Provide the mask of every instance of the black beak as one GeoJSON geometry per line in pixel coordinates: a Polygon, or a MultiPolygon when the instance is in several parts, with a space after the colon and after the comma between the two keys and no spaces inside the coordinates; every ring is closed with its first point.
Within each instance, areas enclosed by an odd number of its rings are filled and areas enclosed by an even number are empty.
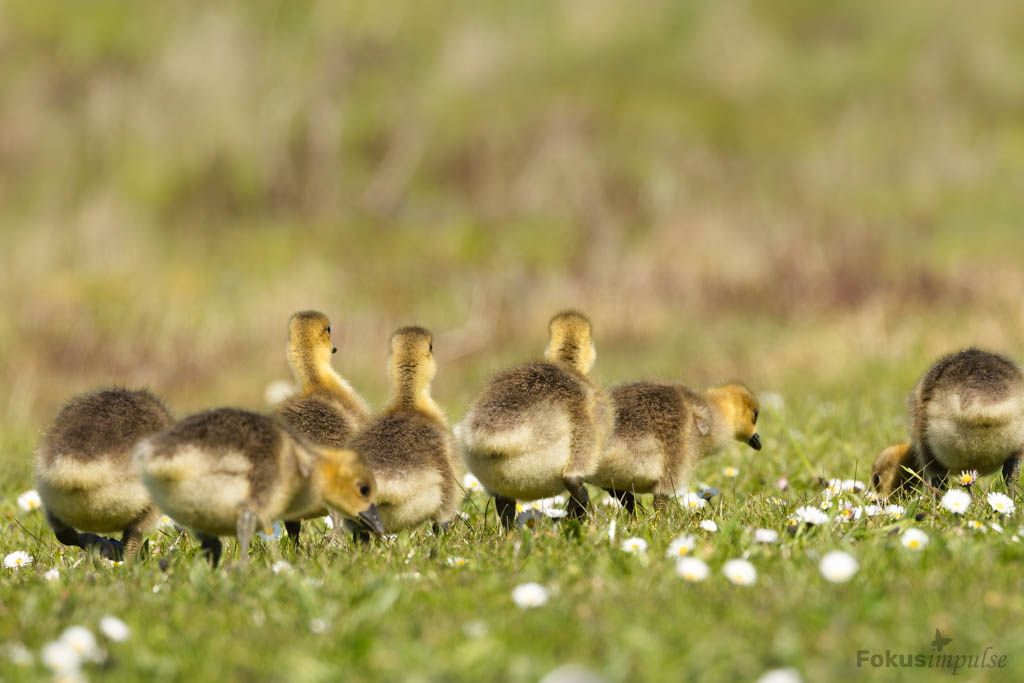
{"type": "Polygon", "coordinates": [[[369,508],[359,514],[360,519],[364,526],[368,527],[373,532],[378,535],[384,535],[385,531],[383,527],[375,505],[371,504],[369,508]]]}
{"type": "Polygon", "coordinates": [[[756,432],[748,441],[748,445],[752,447],[753,449],[758,451],[762,449],[762,445],[758,434],[756,432]]]}
{"type": "Polygon", "coordinates": [[[338,349],[337,348],[337,347],[332,346],[332,354],[336,353],[338,349]]]}

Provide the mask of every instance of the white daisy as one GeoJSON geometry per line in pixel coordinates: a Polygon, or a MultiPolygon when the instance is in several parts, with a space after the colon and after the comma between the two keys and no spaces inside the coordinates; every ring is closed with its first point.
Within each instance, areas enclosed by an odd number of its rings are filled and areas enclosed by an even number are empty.
{"type": "Polygon", "coordinates": [[[623,541],[621,548],[623,551],[631,554],[641,554],[646,552],[648,543],[643,538],[637,537],[632,537],[623,541]]]}
{"type": "Polygon", "coordinates": [[[17,570],[27,566],[31,565],[33,561],[33,557],[25,551],[16,551],[6,555],[3,562],[5,567],[17,570]]]}
{"type": "Polygon", "coordinates": [[[826,497],[838,496],[843,491],[842,484],[842,480],[837,478],[831,478],[828,482],[824,492],[825,492],[826,497]]]}
{"type": "Polygon", "coordinates": [[[533,608],[542,606],[548,602],[549,596],[548,590],[543,586],[538,583],[530,582],[515,587],[512,592],[512,599],[517,606],[523,609],[533,608]]]}
{"type": "Polygon", "coordinates": [[[712,520],[702,520],[699,524],[700,528],[704,530],[712,533],[717,532],[718,528],[717,523],[712,520]]]}
{"type": "Polygon", "coordinates": [[[467,472],[463,478],[463,487],[466,491],[471,492],[482,491],[483,487],[481,483],[475,475],[467,472]]]}
{"type": "Polygon", "coordinates": [[[826,513],[812,506],[803,506],[794,511],[794,519],[799,523],[804,523],[814,525],[819,525],[827,523],[830,519],[826,513]]]}
{"type": "Polygon", "coordinates": [[[850,479],[842,480],[841,487],[842,491],[850,491],[859,492],[863,491],[867,488],[865,483],[859,480],[850,479]]]}
{"type": "Polygon", "coordinates": [[[688,581],[695,582],[699,582],[705,580],[708,576],[710,572],[708,565],[700,559],[692,557],[685,557],[678,560],[676,564],[676,570],[678,575],[688,581]]]}
{"type": "Polygon", "coordinates": [[[759,543],[768,544],[775,543],[778,538],[778,532],[774,530],[761,528],[754,531],[754,540],[759,543]]]}
{"type": "Polygon", "coordinates": [[[905,512],[905,507],[898,505],[893,504],[883,507],[883,513],[894,520],[902,518],[905,512]]]}
{"type": "Polygon", "coordinates": [[[754,584],[757,578],[757,573],[755,568],[749,561],[741,559],[734,559],[728,561],[723,565],[722,570],[723,574],[734,584],[742,586],[748,586],[754,584]]]}
{"type": "Polygon", "coordinates": [[[158,521],[157,528],[174,528],[174,522],[169,516],[165,515],[161,515],[158,521]]]}
{"type": "Polygon", "coordinates": [[[997,533],[1004,533],[1004,528],[996,522],[992,522],[988,524],[990,528],[997,533]]]}
{"type": "Polygon", "coordinates": [[[755,683],[802,683],[802,679],[798,670],[794,668],[786,668],[782,669],[769,670],[760,676],[755,683]]]}
{"type": "Polygon", "coordinates": [[[600,504],[614,508],[618,508],[622,506],[619,500],[613,496],[609,495],[598,499],[600,504]]]}
{"type": "Polygon", "coordinates": [[[736,467],[732,466],[726,466],[722,471],[723,476],[727,478],[733,478],[738,477],[739,471],[736,467]]]}
{"type": "Polygon", "coordinates": [[[965,523],[967,527],[976,531],[985,532],[986,528],[984,524],[979,521],[975,520],[970,520],[965,523]]]}
{"type": "Polygon", "coordinates": [[[615,519],[612,519],[609,525],[608,532],[608,536],[609,542],[614,542],[616,536],[617,522],[615,519]]]}
{"type": "Polygon", "coordinates": [[[972,485],[977,481],[979,475],[977,470],[971,470],[969,471],[963,471],[958,480],[961,485],[969,488],[972,485]]]}
{"type": "Polygon", "coordinates": [[[785,505],[785,501],[782,499],[778,497],[772,497],[768,499],[770,503],[774,504],[775,505],[785,505]]]}
{"type": "Polygon", "coordinates": [[[861,506],[855,506],[845,500],[840,506],[838,511],[837,518],[840,521],[855,521],[861,517],[863,510],[861,506]]]}
{"type": "Polygon", "coordinates": [[[883,508],[879,505],[875,504],[871,504],[864,507],[864,514],[869,517],[873,517],[881,515],[883,512],[883,508]]]}
{"type": "Polygon", "coordinates": [[[292,571],[292,565],[288,562],[284,560],[278,560],[271,565],[271,569],[275,574],[286,573],[292,571]]]}
{"type": "Polygon", "coordinates": [[[40,650],[40,658],[44,665],[55,674],[68,674],[77,672],[82,662],[82,657],[73,647],[62,639],[46,643],[40,650]]]}
{"type": "Polygon", "coordinates": [[[962,489],[949,489],[943,496],[940,502],[941,506],[951,512],[958,514],[962,514],[970,507],[971,501],[971,495],[962,489]]]}
{"type": "Polygon", "coordinates": [[[7,642],[0,649],[6,658],[13,664],[17,666],[32,666],[34,659],[32,653],[26,646],[19,642],[7,642]]]}
{"type": "Polygon", "coordinates": [[[35,490],[29,490],[24,492],[17,497],[17,503],[20,508],[25,511],[33,511],[38,509],[41,507],[42,503],[39,493],[35,490]]]}
{"type": "Polygon", "coordinates": [[[706,506],[707,502],[705,499],[696,493],[690,492],[681,497],[680,500],[681,505],[686,509],[693,511],[702,509],[706,506]]]}
{"type": "Polygon", "coordinates": [[[691,534],[684,534],[673,540],[669,546],[666,553],[666,557],[682,557],[692,552],[696,545],[696,538],[691,534]]]}
{"type": "Polygon", "coordinates": [[[834,583],[842,583],[848,581],[858,570],[859,566],[857,561],[854,557],[847,553],[842,551],[831,551],[823,556],[819,565],[819,569],[823,577],[827,580],[834,583]]]}
{"type": "Polygon", "coordinates": [[[310,620],[309,625],[310,631],[315,634],[323,634],[327,630],[328,626],[327,622],[323,619],[319,618],[314,618],[310,620]]]}
{"type": "Polygon", "coordinates": [[[110,567],[120,567],[124,565],[124,561],[122,560],[116,560],[108,559],[107,562],[110,567]]]}
{"type": "Polygon", "coordinates": [[[1011,498],[1002,493],[991,492],[987,495],[986,499],[989,504],[995,511],[1005,515],[1012,514],[1015,510],[1015,505],[1011,498]]]}
{"type": "Polygon", "coordinates": [[[56,580],[60,578],[60,574],[59,570],[55,568],[51,568],[42,575],[44,579],[48,581],[52,581],[56,580]]]}
{"type": "Polygon", "coordinates": [[[321,518],[329,530],[334,530],[334,523],[333,519],[329,514],[321,518]]]}
{"type": "Polygon", "coordinates": [[[930,540],[927,534],[919,529],[913,528],[908,528],[901,536],[901,542],[904,547],[914,550],[921,550],[928,545],[930,540]]]}
{"type": "Polygon", "coordinates": [[[105,616],[99,621],[98,628],[106,637],[115,642],[124,642],[130,637],[131,631],[125,622],[114,616],[105,616]]]}
{"type": "Polygon", "coordinates": [[[455,567],[462,567],[468,565],[469,561],[467,558],[452,556],[446,559],[446,563],[448,566],[455,567]]]}
{"type": "Polygon", "coordinates": [[[70,646],[78,655],[81,659],[96,662],[102,662],[105,658],[105,652],[100,648],[94,635],[88,628],[81,626],[71,626],[62,633],[60,640],[70,646]]]}

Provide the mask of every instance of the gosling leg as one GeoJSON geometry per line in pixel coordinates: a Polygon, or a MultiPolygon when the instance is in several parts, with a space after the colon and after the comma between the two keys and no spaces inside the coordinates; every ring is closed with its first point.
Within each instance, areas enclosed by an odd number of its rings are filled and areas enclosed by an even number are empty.
{"type": "Polygon", "coordinates": [[[1012,492],[1015,489],[1019,474],[1021,454],[1017,453],[1003,463],[1002,472],[1007,489],[1012,492]]]}
{"type": "Polygon", "coordinates": [[[495,495],[494,499],[497,512],[502,525],[506,530],[510,530],[515,526],[516,516],[516,500],[495,495]]]}
{"type": "Polygon", "coordinates": [[[112,560],[120,560],[123,555],[121,543],[114,539],[103,537],[89,533],[80,533],[55,515],[52,511],[46,509],[46,517],[58,540],[64,545],[79,547],[87,550],[95,546],[102,557],[112,560]]]}
{"type": "Polygon", "coordinates": [[[239,516],[236,533],[240,549],[240,554],[239,565],[243,568],[247,566],[248,560],[248,553],[251,540],[259,524],[257,516],[249,508],[244,508],[239,516]]]}
{"type": "Polygon", "coordinates": [[[222,552],[222,542],[216,537],[198,533],[196,535],[200,541],[201,547],[201,552],[206,555],[213,568],[217,568],[222,552]]]}
{"type": "Polygon", "coordinates": [[[301,528],[301,520],[284,521],[284,527],[287,534],[293,541],[296,552],[298,552],[300,548],[300,541],[299,536],[301,528]]]}

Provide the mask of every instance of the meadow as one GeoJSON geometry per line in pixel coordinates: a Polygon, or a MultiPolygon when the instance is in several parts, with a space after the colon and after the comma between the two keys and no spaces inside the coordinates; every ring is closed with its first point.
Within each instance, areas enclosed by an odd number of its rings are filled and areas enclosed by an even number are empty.
{"type": "Polygon", "coordinates": [[[992,511],[985,495],[1006,490],[997,476],[977,483],[967,513],[955,515],[928,495],[902,496],[900,514],[869,515],[864,492],[829,493],[829,479],[867,481],[874,455],[906,434],[904,398],[929,363],[946,351],[976,344],[1024,361],[1024,230],[1024,9],[1017,3],[811,1],[624,4],[570,0],[513,3],[185,2],[171,4],[5,0],[0,12],[0,558],[24,550],[32,565],[0,569],[0,681],[45,680],[41,649],[75,624],[96,632],[106,657],[82,666],[83,676],[108,680],[535,680],[571,662],[606,680],[754,680],[770,669],[794,668],[806,682],[847,677],[919,681],[936,670],[858,666],[858,651],[931,654],[936,628],[951,639],[944,654],[1006,653],[1005,667],[959,672],[972,681],[1024,678],[1021,514],[992,511]],[[264,410],[267,383],[289,377],[284,354],[289,314],[313,307],[330,315],[338,349],[334,366],[378,408],[386,401],[386,339],[401,324],[433,329],[438,368],[433,394],[454,423],[493,371],[543,352],[547,319],[567,305],[585,310],[594,321],[600,384],[657,376],[702,386],[738,378],[762,395],[761,453],[738,444],[702,464],[690,489],[718,488],[706,507],[632,519],[599,500],[584,523],[543,520],[505,536],[482,492],[467,493],[465,519],[441,537],[419,529],[364,548],[311,523],[298,553],[282,540],[261,539],[246,572],[209,569],[192,538],[165,527],[149,536],[149,557],[121,567],[58,544],[39,510],[22,510],[17,496],[32,488],[31,457],[40,433],[69,395],[106,384],[148,385],[179,415],[222,404],[264,410]],[[689,533],[710,576],[688,582],[665,551],[689,533]],[[834,549],[851,554],[860,567],[846,582],[829,582],[818,565],[834,549]],[[519,608],[511,592],[529,581],[547,589],[545,605],[519,608]],[[753,585],[735,585],[721,571],[739,557],[757,568],[753,585]],[[122,642],[98,634],[107,614],[123,620],[132,633],[122,642]],[[829,522],[807,526],[789,521],[802,505],[821,508],[829,522]],[[923,548],[904,547],[910,527],[928,534],[923,548]],[[631,536],[646,541],[645,553],[622,550],[631,536]],[[856,520],[841,520],[845,504],[864,507],[856,520]],[[756,541],[758,528],[779,532],[773,543],[756,541]]]}

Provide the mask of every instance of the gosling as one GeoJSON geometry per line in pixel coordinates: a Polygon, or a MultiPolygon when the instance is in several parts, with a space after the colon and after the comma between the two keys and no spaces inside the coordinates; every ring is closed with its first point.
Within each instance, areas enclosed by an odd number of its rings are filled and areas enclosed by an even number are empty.
{"type": "Polygon", "coordinates": [[[908,483],[912,476],[905,467],[917,473],[934,488],[944,485],[949,474],[975,470],[982,475],[1001,469],[1009,489],[1015,486],[1024,449],[1024,374],[1014,362],[1000,355],[972,348],[944,356],[930,368],[916,385],[907,402],[911,426],[910,442],[886,449],[874,463],[872,477],[872,485],[885,496],[908,483]]]}
{"type": "MultiPolygon", "coordinates": [[[[393,390],[389,404],[370,424],[351,439],[349,447],[362,456],[372,469],[377,482],[377,505],[384,530],[390,534],[431,520],[436,530],[445,528],[455,516],[459,502],[454,453],[454,440],[444,413],[431,397],[431,384],[436,372],[431,333],[420,327],[403,327],[391,336],[388,371],[393,390]]],[[[356,529],[356,537],[365,539],[365,534],[356,529]]]]}
{"type": "Polygon", "coordinates": [[[168,429],[138,443],[133,456],[143,482],[157,506],[176,521],[194,531],[214,567],[218,564],[222,548],[219,536],[236,535],[241,551],[240,565],[247,565],[249,543],[257,528],[270,526],[275,520],[296,520],[326,504],[344,518],[355,520],[377,533],[381,531],[374,500],[376,487],[372,471],[353,451],[311,445],[274,418],[234,408],[221,408],[189,416],[168,429]]]}
{"type": "Polygon", "coordinates": [[[97,547],[101,555],[109,559],[133,559],[139,548],[143,534],[154,526],[158,513],[140,480],[131,460],[132,449],[138,440],[168,427],[174,420],[164,403],[148,391],[111,388],[72,397],[59,411],[53,424],[43,437],[35,454],[36,486],[44,505],[47,521],[63,545],[85,548],[97,547]],[[122,532],[121,541],[77,530],[102,533],[122,532]]]}
{"type": "MultiPolygon", "coordinates": [[[[369,422],[369,409],[367,403],[331,366],[331,356],[338,350],[332,343],[330,321],[324,314],[314,311],[302,311],[292,315],[289,321],[289,340],[287,358],[299,387],[298,394],[282,401],[276,409],[277,415],[296,432],[314,445],[343,449],[352,435],[369,422]]],[[[286,531],[297,544],[301,526],[301,520],[285,521],[286,531]]],[[[320,517],[327,513],[324,509],[312,511],[311,516],[320,517]]]]}
{"type": "Polygon", "coordinates": [[[762,447],[756,428],[759,412],[759,402],[747,387],[734,383],[717,386],[698,393],[680,384],[643,381],[615,386],[610,391],[614,412],[614,429],[594,475],[586,481],[607,491],[621,502],[628,512],[635,513],[636,494],[654,494],[655,510],[664,510],[671,496],[687,485],[700,460],[721,450],[734,440],[744,442],[757,451],[762,447]]]}
{"type": "Polygon", "coordinates": [[[607,395],[587,377],[597,359],[590,320],[580,312],[570,310],[558,313],[549,322],[549,343],[544,353],[545,361],[528,363],[497,373],[469,408],[459,430],[462,451],[467,467],[494,497],[499,518],[506,529],[511,529],[516,519],[516,500],[533,500],[552,496],[567,490],[570,495],[568,514],[576,519],[587,514],[590,501],[583,481],[596,474],[599,458],[612,427],[612,414],[607,395]]]}

